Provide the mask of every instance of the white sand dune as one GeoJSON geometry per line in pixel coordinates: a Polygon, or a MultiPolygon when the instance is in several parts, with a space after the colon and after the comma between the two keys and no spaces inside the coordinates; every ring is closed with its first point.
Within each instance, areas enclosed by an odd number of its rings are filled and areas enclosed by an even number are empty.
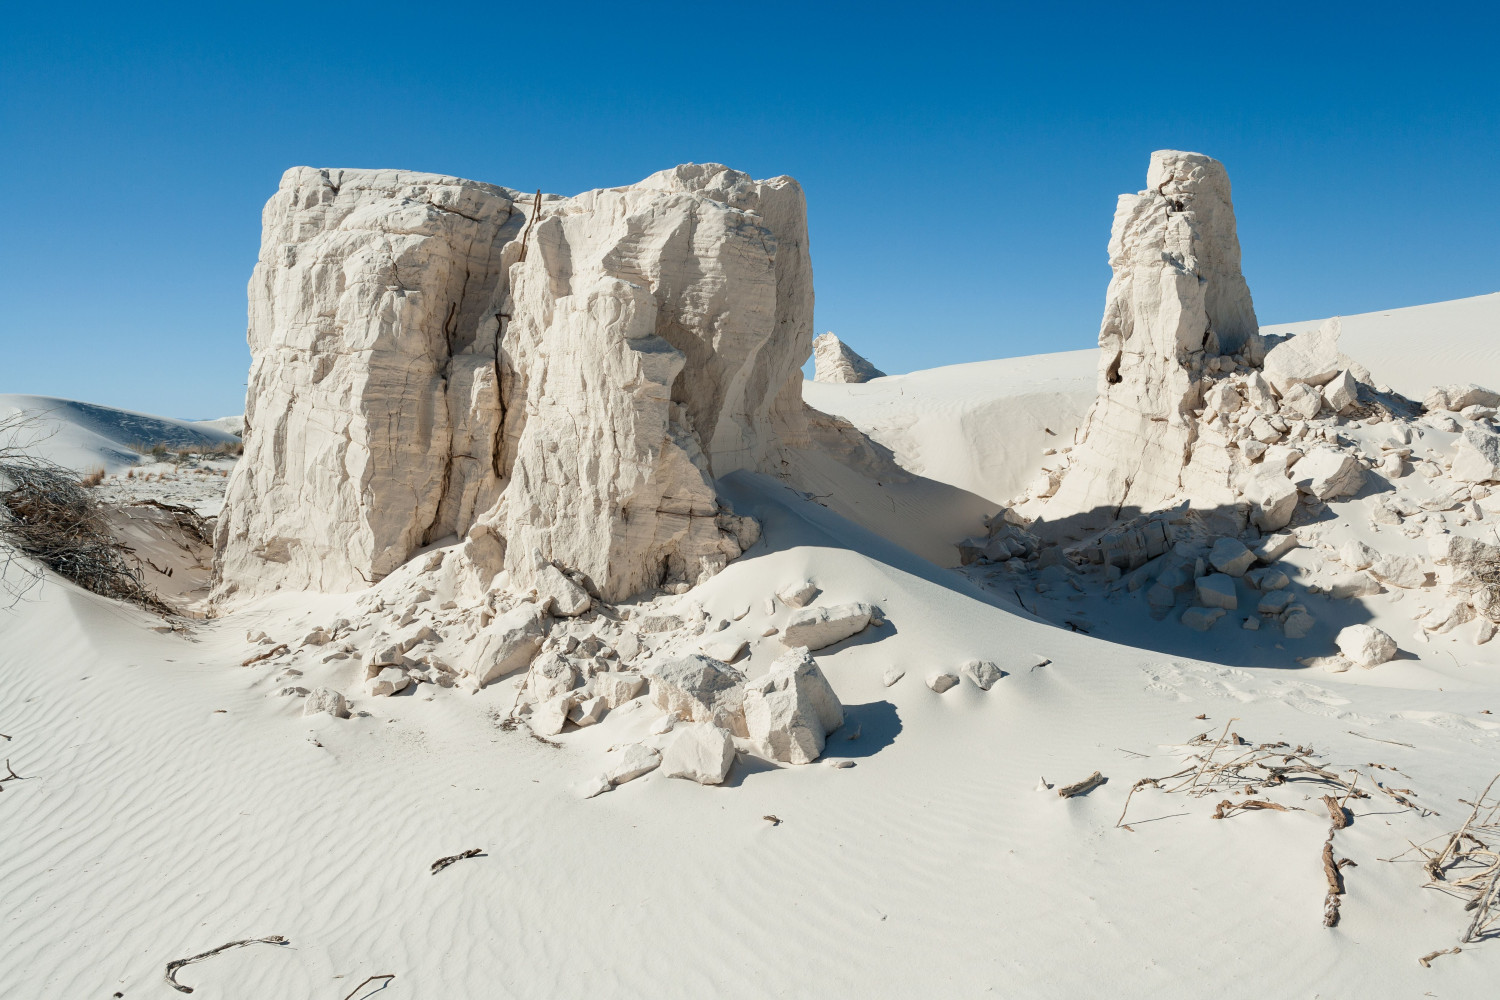
{"type": "MultiPolygon", "coordinates": [[[[362,666],[314,647],[246,667],[252,630],[286,643],[350,611],[358,597],[279,593],[181,631],[54,578],[0,615],[0,751],[21,778],[0,784],[0,997],[166,997],[165,964],[233,940],[279,934],[290,942],[231,950],[180,971],[202,997],[341,998],[370,974],[396,975],[377,997],[1108,997],[1487,996],[1500,969],[1500,945],[1487,940],[1422,968],[1417,957],[1453,945],[1469,919],[1459,900],[1426,888],[1418,863],[1382,861],[1455,828],[1500,761],[1500,676],[1500,642],[1477,648],[1458,632],[1413,641],[1409,596],[1312,604],[1324,625],[1300,645],[1144,620],[1121,595],[1006,595],[944,568],[946,539],[1021,487],[1054,436],[1065,443],[1093,392],[1093,351],[966,365],[846,386],[807,385],[810,403],[853,420],[927,481],[887,487],[831,463],[814,493],[741,472],[721,484],[736,509],[762,521],[763,540],[687,596],[750,643],[751,665],[774,659],[788,610],[765,611],[763,597],[807,576],[823,589],[820,602],[871,601],[889,622],[817,654],[847,713],[820,763],[774,768],[742,754],[723,788],[649,775],[592,800],[578,792],[609,748],[644,736],[659,711],[640,700],[548,743],[500,722],[515,697],[515,677],[472,694],[421,684],[394,698],[355,698],[353,719],[301,716],[301,698],[277,696],[291,664],[297,684],[358,692],[362,666]],[[1195,797],[1143,788],[1129,803],[1129,831],[1116,825],[1135,781],[1179,770],[1184,740],[1220,731],[1317,748],[1334,770],[1352,768],[1413,793],[1426,815],[1379,797],[1351,801],[1354,825],[1337,833],[1337,855],[1351,859],[1339,927],[1323,927],[1325,809],[1315,788],[1274,790],[1292,810],[1210,818],[1225,789],[1195,797]],[[1324,651],[1340,613],[1375,622],[1399,638],[1400,660],[1335,675],[1301,668],[1294,657],[1324,651]],[[940,696],[923,679],[977,656],[1009,671],[986,693],[967,681],[940,696]],[[1109,782],[1069,801],[1037,784],[1074,782],[1098,769],[1109,782]],[[483,854],[431,875],[430,862],[474,847],[483,854]],[[1094,636],[1046,624],[1070,615],[1092,620],[1094,636]]],[[[53,455],[96,462],[105,441],[127,453],[134,424],[70,403],[53,455]]],[[[1397,325],[1345,317],[1345,350],[1408,394],[1422,393],[1377,368],[1376,346],[1424,351],[1397,325]]],[[[1494,316],[1500,295],[1399,311],[1424,329],[1460,330],[1448,315],[1494,316]]],[[[1491,346],[1454,339],[1434,350],[1476,360],[1432,380],[1496,382],[1479,367],[1491,346]]],[[[1352,516],[1335,531],[1370,539],[1371,526],[1352,516]]]]}
{"type": "Polygon", "coordinates": [[[83,472],[98,468],[116,473],[136,464],[153,445],[164,444],[170,449],[182,447],[206,447],[238,441],[231,422],[242,418],[222,418],[216,421],[185,421],[59,398],[14,394],[0,394],[0,421],[23,413],[35,421],[18,434],[18,444],[63,466],[83,472]]]}
{"type": "MultiPolygon", "coordinates": [[[[152,632],[148,618],[57,582],[0,625],[0,731],[17,774],[0,795],[0,881],[6,890],[0,970],[5,996],[166,996],[164,964],[232,940],[282,933],[290,945],[245,947],[185,968],[180,979],[208,996],[340,997],[369,974],[395,973],[385,996],[1094,996],[1190,997],[1210,978],[1229,995],[1482,996],[1496,962],[1482,947],[1424,970],[1415,958],[1452,942],[1466,918],[1457,902],[1421,888],[1418,867],[1377,861],[1445,830],[1500,754],[1499,725],[1474,713],[1496,692],[1492,673],[1383,688],[1280,669],[1231,669],[1107,643],[1047,626],[997,606],[969,585],[763,478],[738,474],[727,486],[736,504],[763,519],[767,540],[691,595],[715,615],[753,605],[741,626],[756,633],[768,622],[755,596],[810,573],[831,600],[874,600],[894,624],[819,655],[850,717],[827,751],[856,767],[740,768],[722,789],[648,777],[586,802],[573,789],[609,746],[642,734],[655,712],[642,706],[547,744],[494,723],[513,697],[510,681],[471,695],[361,699],[351,721],[297,715],[298,699],[273,697],[275,666],[239,667],[247,627],[285,635],[338,612],[346,598],[282,595],[182,636],[152,632]],[[1322,927],[1321,803],[1299,812],[1210,819],[1215,799],[1139,793],[1132,802],[1133,833],[1113,828],[1132,782],[1179,767],[1165,746],[1227,723],[1251,739],[1317,744],[1338,765],[1379,761],[1399,768],[1441,819],[1362,802],[1338,849],[1355,860],[1339,929],[1322,927]],[[995,658],[1012,669],[988,694],[966,684],[940,697],[921,678],[973,655],[995,658]],[[1098,768],[1111,780],[1086,798],[1062,800],[1036,783],[1077,780],[1098,768]],[[472,847],[485,853],[431,876],[431,861],[472,847]],[[888,689],[880,677],[894,665],[907,675],[888,689]]],[[[352,665],[307,659],[302,683],[350,686],[352,665]]],[[[775,639],[757,639],[756,659],[774,652],[775,639]]]]}
{"type": "MultiPolygon", "coordinates": [[[[1095,396],[1098,351],[1084,350],[970,363],[880,378],[863,384],[804,383],[804,398],[816,408],[846,418],[894,453],[896,460],[909,471],[966,490],[999,505],[1015,498],[1040,469],[1043,449],[1069,443],[1095,396]]],[[[1500,389],[1500,292],[1465,299],[1342,317],[1341,351],[1370,368],[1375,379],[1419,401],[1433,385],[1469,381],[1500,389]]],[[[1261,327],[1262,334],[1278,335],[1316,329],[1322,319],[1261,327]]]]}

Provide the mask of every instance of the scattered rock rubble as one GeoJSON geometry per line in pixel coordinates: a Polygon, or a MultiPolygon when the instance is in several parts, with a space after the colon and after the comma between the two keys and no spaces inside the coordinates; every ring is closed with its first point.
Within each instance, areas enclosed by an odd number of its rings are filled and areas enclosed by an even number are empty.
{"type": "MultiPolygon", "coordinates": [[[[1154,619],[1172,616],[1189,630],[1210,631],[1231,617],[1249,631],[1273,624],[1284,639],[1336,644],[1311,611],[1309,595],[1334,601],[1412,595],[1415,641],[1466,626],[1476,642],[1490,641],[1500,620],[1500,435],[1494,423],[1500,394],[1476,385],[1436,386],[1420,406],[1375,383],[1370,371],[1339,352],[1340,323],[1337,317],[1306,333],[1279,338],[1261,336],[1243,277],[1227,177],[1221,164],[1199,154],[1164,151],[1152,155],[1146,192],[1121,197],[1110,242],[1111,280],[1100,335],[1099,395],[1075,441],[1046,458],[1043,473],[1024,495],[989,520],[986,534],[961,542],[958,552],[970,575],[1040,614],[1042,605],[1020,597],[1022,583],[1071,627],[1087,627],[1063,604],[1092,594],[1136,596],[1154,619]],[[1329,542],[1357,530],[1366,537],[1329,542]]],[[[1395,639],[1368,625],[1340,632],[1341,663],[1375,666],[1395,655],[1395,639]]]]}

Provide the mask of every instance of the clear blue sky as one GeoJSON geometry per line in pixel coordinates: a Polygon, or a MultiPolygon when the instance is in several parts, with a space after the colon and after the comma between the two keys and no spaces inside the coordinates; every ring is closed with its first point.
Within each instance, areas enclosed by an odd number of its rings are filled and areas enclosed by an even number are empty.
{"type": "Polygon", "coordinates": [[[1021,4],[697,4],[109,4],[9,4],[0,33],[0,157],[7,189],[0,252],[0,391],[58,395],[184,417],[240,412],[245,378],[245,287],[259,244],[259,212],[287,166],[402,167],[566,194],[629,182],[681,161],[720,161],[758,176],[793,174],[808,193],[819,330],[833,329],[888,372],[1094,345],[1108,272],[1105,248],[1116,193],[1140,189],[1151,149],[1201,150],[1226,162],[1233,182],[1247,277],[1264,324],[1372,310],[1500,291],[1500,19],[1493,4],[1021,4]]]}

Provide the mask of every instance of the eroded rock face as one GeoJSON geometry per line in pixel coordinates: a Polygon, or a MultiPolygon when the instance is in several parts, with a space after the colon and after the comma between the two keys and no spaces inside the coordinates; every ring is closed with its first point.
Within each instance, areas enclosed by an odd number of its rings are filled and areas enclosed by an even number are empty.
{"type": "Polygon", "coordinates": [[[789,177],[758,181],[718,165],[684,165],[626,187],[534,201],[502,188],[433,175],[386,171],[290,170],[266,210],[262,252],[250,288],[253,367],[247,402],[247,444],[219,524],[216,596],[289,588],[354,590],[384,577],[425,544],[467,535],[464,556],[481,586],[503,570],[517,589],[544,589],[552,569],[576,575],[595,596],[617,601],[658,585],[691,585],[719,570],[757,537],[757,529],[719,503],[713,478],[741,468],[769,470],[783,441],[807,438],[799,369],[811,350],[812,286],[802,191],[789,177]]]}
{"type": "Polygon", "coordinates": [[[1229,355],[1254,365],[1261,361],[1258,327],[1250,294],[1240,270],[1240,253],[1227,174],[1219,162],[1196,152],[1160,151],[1152,154],[1145,191],[1120,196],[1109,243],[1112,273],[1100,335],[1099,396],[1084,423],[1070,469],[1046,507],[1047,521],[1070,518],[1099,528],[1124,507],[1155,510],[1182,491],[1185,477],[1195,473],[1204,493],[1227,484],[1227,462],[1222,454],[1197,454],[1198,430],[1193,412],[1204,405],[1204,363],[1229,355]]]}
{"type": "Polygon", "coordinates": [[[826,332],[813,339],[815,372],[814,381],[829,383],[863,383],[886,375],[880,370],[846,344],[832,332],[826,332]]]}

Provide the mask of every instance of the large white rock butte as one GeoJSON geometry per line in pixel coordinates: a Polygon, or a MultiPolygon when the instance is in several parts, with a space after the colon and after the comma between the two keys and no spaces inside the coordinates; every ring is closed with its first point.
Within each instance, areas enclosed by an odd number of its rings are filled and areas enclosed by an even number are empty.
{"type": "Polygon", "coordinates": [[[384,577],[425,544],[468,534],[465,556],[483,582],[504,569],[518,589],[537,586],[549,566],[575,573],[600,597],[617,600],[668,582],[691,584],[717,571],[757,537],[755,526],[727,513],[714,491],[713,478],[738,469],[771,470],[784,440],[807,441],[799,372],[811,349],[812,286],[802,191],[789,177],[760,181],[718,165],[684,165],[626,187],[533,200],[508,189],[442,176],[394,171],[290,170],[266,209],[261,255],[250,285],[251,382],[247,398],[246,454],[230,487],[218,537],[217,597],[289,587],[349,591],[384,577]]]}

